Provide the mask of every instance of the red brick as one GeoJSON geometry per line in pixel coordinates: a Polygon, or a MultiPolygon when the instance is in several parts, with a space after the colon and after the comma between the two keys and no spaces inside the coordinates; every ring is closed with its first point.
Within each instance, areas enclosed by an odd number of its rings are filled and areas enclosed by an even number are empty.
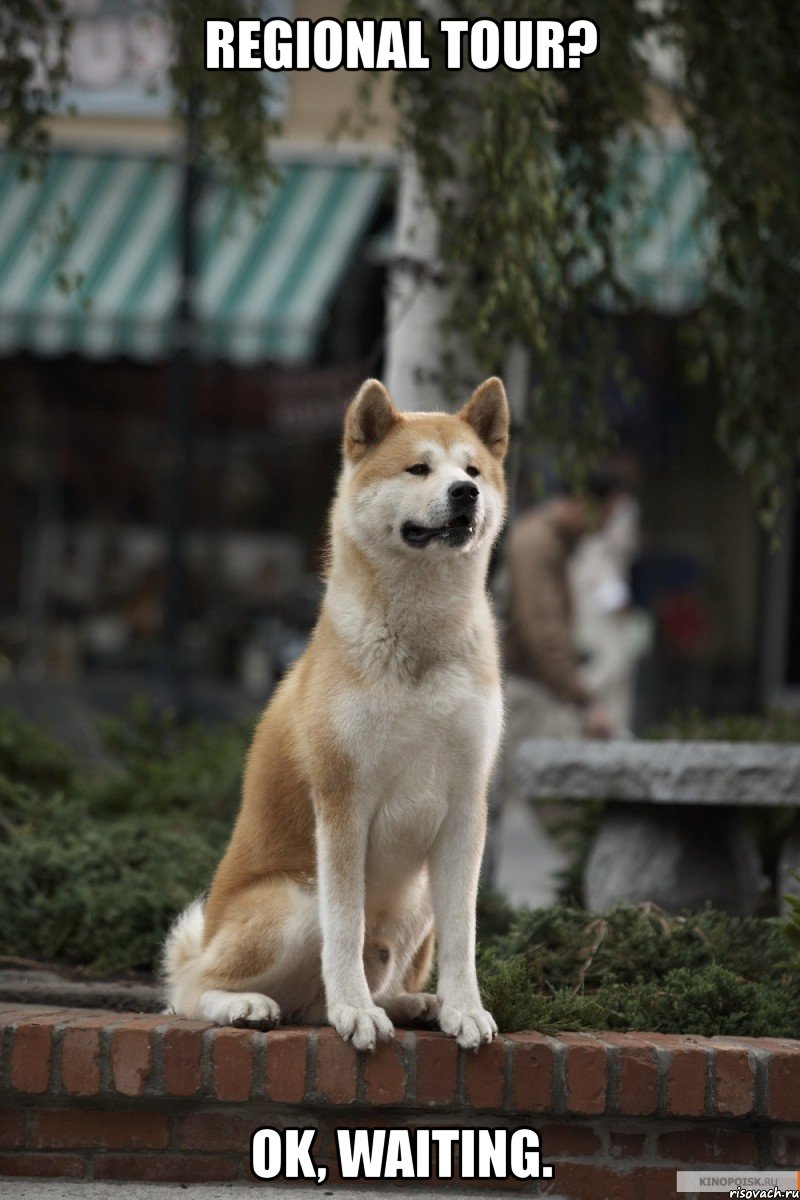
{"type": "Polygon", "coordinates": [[[667,1069],[667,1113],[672,1116],[697,1117],[704,1115],[706,1101],[707,1063],[707,1053],[699,1047],[682,1046],[670,1053],[667,1069]]]}
{"type": "Polygon", "coordinates": [[[318,1035],[315,1085],[315,1091],[324,1099],[333,1104],[345,1104],[354,1102],[356,1097],[357,1073],[357,1054],[353,1047],[343,1041],[332,1028],[320,1029],[318,1035]]]}
{"type": "Polygon", "coordinates": [[[732,1131],[710,1127],[708,1128],[678,1130],[660,1134],[658,1141],[658,1156],[665,1160],[691,1164],[731,1166],[740,1165],[756,1165],[758,1161],[757,1143],[753,1134],[746,1131],[732,1131]]]}
{"type": "Polygon", "coordinates": [[[490,1043],[482,1044],[475,1053],[464,1054],[463,1082],[465,1099],[473,1109],[502,1109],[504,1096],[504,1075],[506,1052],[506,1043],[504,1038],[496,1038],[490,1043]]]}
{"type": "Polygon", "coordinates": [[[555,1163],[555,1172],[552,1180],[541,1182],[542,1193],[568,1196],[570,1200],[642,1200],[642,1183],[639,1172],[631,1172],[618,1174],[608,1167],[589,1164],[564,1163],[555,1163]]]}
{"type": "Polygon", "coordinates": [[[254,1034],[250,1030],[230,1028],[215,1029],[213,1034],[212,1049],[211,1053],[214,1091],[218,1099],[225,1101],[242,1101],[248,1099],[252,1089],[254,1034]]]}
{"type": "Polygon", "coordinates": [[[195,1095],[202,1087],[202,1067],[203,1033],[212,1026],[203,1023],[182,1022],[172,1025],[164,1031],[162,1044],[164,1093],[169,1096],[191,1097],[195,1095]]]}
{"type": "Polygon", "coordinates": [[[59,1013],[48,1016],[28,1018],[18,1023],[14,1031],[11,1053],[11,1067],[10,1076],[11,1086],[21,1092],[39,1094],[48,1091],[52,1053],[52,1036],[53,1028],[62,1018],[59,1013]]]}
{"type": "Polygon", "coordinates": [[[611,1131],[608,1139],[609,1155],[612,1159],[629,1158],[640,1160],[643,1156],[647,1136],[643,1133],[611,1131]]]}
{"type": "Polygon", "coordinates": [[[647,1167],[638,1169],[635,1173],[641,1181],[641,1193],[637,1196],[637,1200],[685,1200],[685,1193],[678,1193],[676,1189],[676,1173],[674,1168],[647,1167]]]}
{"type": "MultiPolygon", "coordinates": [[[[298,1126],[304,1129],[316,1124],[317,1129],[313,1147],[313,1155],[314,1161],[329,1168],[327,1183],[337,1182],[339,1178],[335,1168],[337,1161],[337,1144],[336,1135],[341,1130],[351,1131],[359,1129],[374,1130],[387,1128],[387,1113],[382,1108],[367,1110],[360,1106],[350,1112],[338,1113],[326,1113],[321,1109],[312,1114],[307,1109],[301,1114],[285,1119],[285,1124],[298,1126]]],[[[280,1129],[278,1120],[272,1121],[259,1122],[263,1126],[270,1124],[280,1129]]],[[[402,1120],[392,1123],[397,1127],[407,1128],[407,1123],[402,1120]]],[[[344,1181],[349,1189],[356,1185],[356,1181],[344,1181]]]]}
{"type": "Polygon", "coordinates": [[[287,1103],[298,1103],[303,1099],[305,1091],[306,1056],[308,1037],[308,1031],[302,1028],[270,1031],[266,1037],[266,1058],[265,1091],[271,1100],[287,1103]]]}
{"type": "Polygon", "coordinates": [[[591,1157],[597,1155],[601,1148],[601,1141],[594,1129],[590,1125],[576,1124],[559,1124],[539,1126],[538,1130],[541,1140],[541,1153],[543,1161],[548,1162],[553,1158],[591,1157]]]}
{"type": "Polygon", "coordinates": [[[705,1040],[714,1051],[725,1050],[729,1048],[756,1051],[785,1051],[796,1052],[799,1048],[797,1040],[762,1037],[724,1036],[720,1035],[709,1039],[696,1039],[705,1040]]]}
{"type": "Polygon", "coordinates": [[[252,1117],[243,1117],[225,1113],[214,1113],[202,1112],[190,1114],[182,1119],[178,1127],[177,1144],[180,1149],[220,1152],[229,1151],[249,1155],[250,1138],[260,1122],[252,1117]]]}
{"type": "Polygon", "coordinates": [[[0,1031],[12,1024],[38,1017],[49,1015],[63,1014],[67,1011],[60,1007],[41,1005],[22,1005],[9,1002],[0,1004],[0,1031]]]}
{"type": "Polygon", "coordinates": [[[117,1155],[97,1156],[94,1161],[94,1178],[108,1180],[138,1180],[158,1182],[203,1183],[235,1180],[238,1176],[239,1166],[238,1160],[202,1155],[160,1154],[155,1156],[149,1155],[117,1155]]]}
{"type": "MultiPolygon", "coordinates": [[[[26,1019],[40,1020],[41,1016],[49,1016],[56,1019],[59,1025],[82,1025],[88,1016],[93,1019],[97,1016],[109,1016],[109,1010],[105,1008],[69,1008],[59,1007],[54,1004],[25,1004],[21,1006],[14,1004],[13,1008],[17,1008],[18,1013],[23,1013],[26,1019]]],[[[5,1012],[2,1016],[2,1022],[7,1021],[5,1012]]],[[[120,1019],[119,1012],[116,1016],[116,1021],[120,1019]]]]}
{"type": "Polygon", "coordinates": [[[403,1035],[399,1033],[395,1040],[379,1044],[376,1049],[365,1057],[364,1073],[367,1103],[377,1105],[391,1105],[403,1103],[406,1092],[406,1074],[404,1062],[404,1052],[403,1035]]]}
{"type": "Polygon", "coordinates": [[[796,1168],[800,1162],[800,1130],[773,1130],[771,1140],[771,1155],[770,1164],[783,1167],[796,1168]]]}
{"type": "Polygon", "coordinates": [[[19,1109],[1,1108],[0,1113],[0,1147],[7,1148],[21,1147],[24,1142],[24,1115],[19,1109]]]}
{"type": "Polygon", "coordinates": [[[121,1094],[132,1096],[139,1096],[143,1094],[153,1065],[153,1030],[149,1027],[126,1026],[121,1028],[115,1028],[112,1034],[111,1058],[114,1087],[121,1094]]]}
{"type": "Polygon", "coordinates": [[[80,1010],[80,1012],[71,1014],[70,1019],[61,1022],[63,1030],[101,1029],[108,1026],[120,1024],[120,1014],[111,1011],[89,1010],[80,1010]]]}
{"type": "Polygon", "coordinates": [[[597,1115],[603,1112],[605,1107],[606,1075],[606,1049],[588,1037],[578,1034],[562,1034],[559,1040],[567,1046],[566,1072],[567,1110],[572,1113],[584,1115],[597,1115]]]}
{"type": "Polygon", "coordinates": [[[167,1116],[161,1113],[82,1110],[65,1109],[61,1110],[36,1110],[33,1115],[32,1145],[38,1149],[141,1149],[160,1150],[166,1148],[169,1138],[169,1122],[167,1116]]]}
{"type": "Polygon", "coordinates": [[[800,1049],[791,1051],[781,1048],[774,1051],[771,1055],[769,1066],[769,1116],[774,1119],[787,1122],[800,1121],[800,1049]]]}
{"type": "Polygon", "coordinates": [[[86,1172],[85,1164],[79,1157],[63,1155],[23,1153],[21,1154],[0,1154],[0,1176],[28,1177],[81,1178],[86,1172]]]}
{"type": "MultiPolygon", "coordinates": [[[[416,1098],[419,1105],[429,1107],[451,1105],[455,1097],[457,1077],[458,1048],[454,1039],[441,1033],[422,1031],[416,1034],[416,1059],[417,1063],[416,1098]]],[[[464,1055],[467,1060],[472,1055],[464,1055]]]]}
{"type": "Polygon", "coordinates": [[[100,1029],[89,1027],[87,1028],[68,1028],[64,1031],[62,1040],[60,1070],[63,1087],[68,1094],[78,1096],[90,1096],[96,1094],[100,1087],[101,1074],[100,1070],[101,1054],[100,1029]]]}
{"type": "Polygon", "coordinates": [[[512,1046],[510,1107],[513,1111],[525,1113],[537,1113],[553,1111],[553,1070],[555,1057],[552,1043],[543,1036],[528,1033],[510,1035],[507,1040],[512,1046]]]}
{"type": "Polygon", "coordinates": [[[721,1115],[736,1117],[746,1116],[753,1112],[755,1101],[755,1072],[746,1050],[727,1048],[723,1051],[717,1050],[712,1058],[714,1110],[721,1115]]]}
{"type": "Polygon", "coordinates": [[[658,1105],[658,1065],[655,1049],[645,1035],[604,1033],[602,1039],[617,1048],[617,1067],[616,1108],[620,1114],[628,1116],[646,1116],[656,1112],[658,1105]]]}

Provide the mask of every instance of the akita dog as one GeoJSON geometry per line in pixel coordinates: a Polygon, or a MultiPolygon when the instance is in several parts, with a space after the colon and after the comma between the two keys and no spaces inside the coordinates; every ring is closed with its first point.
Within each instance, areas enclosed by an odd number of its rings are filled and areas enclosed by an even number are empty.
{"type": "Polygon", "coordinates": [[[475,969],[475,904],[485,830],[487,785],[501,735],[502,703],[496,632],[485,589],[490,552],[505,517],[505,488],[502,466],[508,443],[509,410],[502,382],[494,377],[483,383],[457,415],[398,412],[380,381],[365,381],[345,417],[342,471],[331,515],[327,585],[320,616],[305,653],[277,688],[256,729],[246,765],[240,814],[205,903],[197,901],[179,917],[167,938],[163,962],[170,1006],[179,1014],[223,1024],[273,1025],[283,1016],[301,1022],[327,1022],[361,1051],[393,1036],[393,1022],[435,1021],[464,1048],[475,1048],[496,1034],[495,1021],[481,1004],[475,969]],[[433,961],[434,931],[438,947],[438,996],[423,991],[433,961]]]}

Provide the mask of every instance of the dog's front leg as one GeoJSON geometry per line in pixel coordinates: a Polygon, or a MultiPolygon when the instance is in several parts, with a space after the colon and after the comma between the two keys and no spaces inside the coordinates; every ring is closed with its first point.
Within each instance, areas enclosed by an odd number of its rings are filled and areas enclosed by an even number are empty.
{"type": "Polygon", "coordinates": [[[482,794],[466,804],[461,798],[451,805],[431,850],[429,866],[438,951],[438,974],[439,1024],[443,1031],[456,1037],[458,1044],[465,1049],[477,1049],[480,1043],[491,1041],[498,1029],[490,1013],[482,1007],[475,966],[476,908],[479,873],[485,833],[486,817],[486,799],[482,794]]]}
{"type": "Polygon", "coordinates": [[[373,1050],[377,1040],[386,1041],[393,1035],[393,1026],[385,1011],[373,1004],[366,978],[363,961],[365,922],[365,867],[367,834],[366,823],[340,813],[320,813],[317,822],[318,883],[322,937],[322,973],[326,996],[328,1020],[342,1037],[360,1050],[373,1050]]]}

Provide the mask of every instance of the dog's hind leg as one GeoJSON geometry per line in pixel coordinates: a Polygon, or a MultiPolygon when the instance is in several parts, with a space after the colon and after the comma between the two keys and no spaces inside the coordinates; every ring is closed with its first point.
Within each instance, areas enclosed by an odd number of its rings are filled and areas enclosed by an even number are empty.
{"type": "Polygon", "coordinates": [[[435,935],[434,930],[431,926],[417,947],[405,975],[403,982],[405,990],[410,993],[422,991],[430,976],[433,962],[435,943],[435,935]]]}
{"type": "Polygon", "coordinates": [[[394,1023],[400,1025],[418,1022],[434,1022],[438,1015],[438,1001],[435,994],[422,991],[431,973],[435,942],[434,928],[429,928],[417,946],[400,982],[400,989],[389,994],[383,1001],[384,1007],[394,1023]]]}
{"type": "Polygon", "coordinates": [[[211,989],[202,993],[199,999],[199,1014],[201,1018],[216,1024],[242,1026],[262,1029],[274,1027],[280,1021],[281,1011],[277,1002],[267,995],[255,992],[241,992],[211,989]]]}
{"type": "Polygon", "coordinates": [[[230,897],[211,937],[206,940],[202,932],[202,912],[193,914],[195,954],[183,928],[188,916],[179,919],[168,939],[165,957],[165,970],[172,1008],[182,1015],[224,1024],[271,1026],[277,1023],[282,1013],[302,1014],[308,1020],[319,1006],[321,990],[319,936],[316,895],[312,887],[303,887],[286,877],[270,877],[230,897]]]}

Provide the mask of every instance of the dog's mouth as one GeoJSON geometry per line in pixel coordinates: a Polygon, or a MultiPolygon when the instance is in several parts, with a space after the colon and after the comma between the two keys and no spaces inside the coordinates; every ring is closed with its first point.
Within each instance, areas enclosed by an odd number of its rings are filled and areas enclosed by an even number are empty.
{"type": "Polygon", "coordinates": [[[475,515],[461,514],[451,518],[445,525],[434,527],[421,526],[412,522],[407,522],[402,526],[401,535],[404,541],[410,546],[419,548],[425,546],[434,541],[455,546],[462,546],[475,534],[477,527],[475,515]]]}

